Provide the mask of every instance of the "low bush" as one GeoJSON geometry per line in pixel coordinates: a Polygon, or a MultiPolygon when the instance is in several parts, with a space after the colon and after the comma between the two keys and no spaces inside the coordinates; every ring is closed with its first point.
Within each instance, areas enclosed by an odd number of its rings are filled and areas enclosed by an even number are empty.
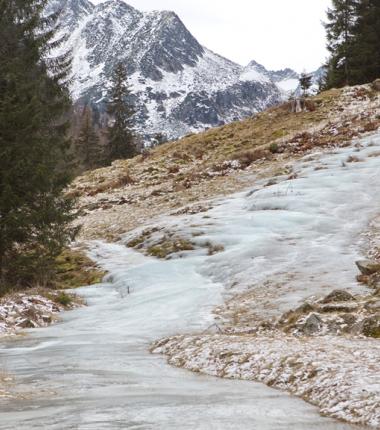
{"type": "Polygon", "coordinates": [[[270,156],[270,152],[264,149],[254,149],[256,150],[252,150],[242,151],[234,154],[232,158],[234,160],[238,160],[243,168],[249,167],[251,164],[259,160],[266,159],[270,156]]]}

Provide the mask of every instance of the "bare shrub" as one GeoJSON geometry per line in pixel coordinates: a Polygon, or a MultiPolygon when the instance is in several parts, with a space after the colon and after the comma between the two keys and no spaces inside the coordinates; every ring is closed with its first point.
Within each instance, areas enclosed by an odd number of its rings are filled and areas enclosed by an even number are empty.
{"type": "Polygon", "coordinates": [[[376,131],[378,129],[379,125],[377,122],[367,122],[363,127],[363,131],[365,132],[369,132],[376,131]]]}
{"type": "Polygon", "coordinates": [[[117,178],[100,184],[99,183],[97,187],[91,189],[87,192],[88,196],[94,196],[98,194],[112,190],[121,188],[135,183],[135,181],[128,172],[124,172],[117,178]]]}
{"type": "Polygon", "coordinates": [[[317,106],[316,105],[313,100],[308,99],[304,101],[305,105],[305,108],[307,111],[312,112],[316,111],[317,106]]]}
{"type": "Polygon", "coordinates": [[[168,169],[168,173],[173,174],[178,173],[180,170],[179,166],[175,165],[171,165],[173,166],[169,166],[168,169]]]}
{"type": "Polygon", "coordinates": [[[243,168],[249,167],[251,164],[259,160],[266,159],[268,159],[270,155],[270,152],[266,150],[262,149],[256,149],[254,150],[242,151],[234,154],[232,158],[234,160],[238,160],[243,168]]]}
{"type": "Polygon", "coordinates": [[[151,150],[146,148],[142,150],[140,160],[143,162],[147,160],[147,159],[151,157],[151,150]]]}

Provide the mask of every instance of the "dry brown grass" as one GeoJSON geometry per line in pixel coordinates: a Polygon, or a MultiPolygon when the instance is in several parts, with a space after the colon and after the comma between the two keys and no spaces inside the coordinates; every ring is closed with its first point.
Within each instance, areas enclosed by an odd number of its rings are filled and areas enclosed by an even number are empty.
{"type": "Polygon", "coordinates": [[[190,167],[196,165],[195,172],[200,173],[226,160],[239,159],[245,168],[260,159],[267,158],[270,153],[280,152],[282,145],[296,135],[301,135],[314,124],[318,125],[327,119],[339,97],[341,90],[331,90],[309,100],[310,110],[296,114],[290,111],[287,102],[243,121],[233,123],[198,134],[189,135],[175,142],[168,142],[150,150],[132,160],[116,162],[109,168],[87,173],[84,177],[91,183],[90,188],[85,190],[89,195],[93,195],[124,187],[143,177],[156,178],[166,180],[169,172],[174,182],[184,169],[195,170],[190,167]],[[114,174],[115,170],[124,171],[121,177],[114,174]]]}
{"type": "Polygon", "coordinates": [[[245,168],[249,166],[253,163],[259,160],[268,159],[270,158],[271,154],[269,151],[261,148],[258,149],[241,151],[240,151],[232,155],[232,160],[238,160],[240,164],[243,168],[245,168]]]}
{"type": "Polygon", "coordinates": [[[283,165],[316,148],[332,148],[345,145],[364,132],[376,129],[380,122],[374,113],[380,102],[368,85],[363,87],[327,91],[310,99],[308,109],[300,113],[292,113],[288,103],[269,109],[253,117],[198,134],[191,134],[177,141],[163,144],[131,160],[115,161],[112,166],[87,173],[76,180],[69,192],[80,197],[79,203],[86,211],[85,217],[79,220],[85,224],[82,237],[90,238],[101,237],[113,240],[123,233],[156,215],[175,210],[195,202],[240,190],[250,184],[248,177],[253,171],[256,178],[270,178],[283,169],[283,165]],[[240,162],[240,167],[230,163],[237,158],[240,162]],[[130,175],[123,180],[121,176],[126,172],[130,175]]]}

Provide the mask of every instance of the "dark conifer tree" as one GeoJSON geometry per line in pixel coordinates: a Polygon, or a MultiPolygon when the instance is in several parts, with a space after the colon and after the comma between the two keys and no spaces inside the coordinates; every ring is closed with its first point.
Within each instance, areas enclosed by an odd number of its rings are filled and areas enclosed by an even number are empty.
{"type": "Polygon", "coordinates": [[[83,110],[83,114],[81,120],[81,126],[78,137],[75,141],[75,154],[79,160],[80,166],[86,169],[91,169],[99,167],[103,165],[103,156],[99,137],[97,134],[93,124],[91,110],[87,105],[83,110]]]}
{"type": "Polygon", "coordinates": [[[107,110],[110,117],[110,124],[108,128],[108,145],[109,161],[112,162],[113,160],[131,158],[137,154],[136,142],[133,130],[133,117],[135,112],[130,103],[130,98],[131,92],[127,82],[127,75],[126,70],[123,64],[118,64],[115,69],[113,75],[109,101],[107,110]]]}
{"type": "Polygon", "coordinates": [[[67,114],[71,104],[67,87],[67,80],[71,65],[70,54],[65,54],[49,60],[49,54],[63,42],[56,37],[57,15],[47,17],[42,14],[48,0],[0,0],[0,207],[0,293],[9,286],[14,287],[19,284],[25,287],[36,282],[47,282],[52,275],[54,258],[75,234],[75,229],[71,228],[73,202],[62,193],[69,179],[65,166],[65,152],[68,146],[66,138],[67,124],[63,119],[67,114]]]}
{"type": "Polygon", "coordinates": [[[353,35],[351,69],[351,84],[362,84],[370,82],[380,77],[380,0],[360,0],[357,6],[357,17],[355,26],[353,31],[353,35]]]}
{"type": "Polygon", "coordinates": [[[300,77],[299,80],[300,86],[302,90],[303,94],[303,97],[306,97],[307,94],[312,85],[312,75],[307,73],[303,72],[300,77]]]}
{"type": "Polygon", "coordinates": [[[352,80],[351,73],[352,63],[352,50],[353,34],[357,16],[357,10],[358,0],[332,0],[332,8],[328,10],[327,15],[328,22],[325,25],[328,43],[327,47],[330,53],[330,58],[327,67],[328,70],[326,80],[326,86],[330,88],[351,84],[352,80]]]}

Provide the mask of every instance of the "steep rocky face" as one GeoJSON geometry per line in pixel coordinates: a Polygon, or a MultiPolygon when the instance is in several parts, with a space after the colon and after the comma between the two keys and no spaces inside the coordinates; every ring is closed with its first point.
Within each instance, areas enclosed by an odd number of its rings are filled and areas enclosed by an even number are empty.
{"type": "Polygon", "coordinates": [[[240,66],[212,52],[198,43],[175,13],[166,11],[141,12],[120,0],[110,0],[95,6],[87,0],[67,0],[63,5],[61,1],[53,1],[52,7],[62,7],[64,12],[61,19],[62,30],[70,35],[68,45],[74,53],[72,96],[79,106],[90,102],[99,120],[105,122],[105,107],[111,74],[116,64],[122,62],[127,68],[133,95],[132,100],[136,106],[136,129],[146,140],[158,133],[162,133],[170,139],[246,117],[279,102],[285,93],[265,68],[253,62],[247,67],[240,66]]]}
{"type": "Polygon", "coordinates": [[[64,25],[64,29],[67,31],[73,31],[77,26],[79,21],[87,16],[93,12],[94,6],[92,3],[87,0],[50,0],[47,7],[47,12],[49,13],[53,12],[60,11],[62,15],[61,20],[64,25]]]}

